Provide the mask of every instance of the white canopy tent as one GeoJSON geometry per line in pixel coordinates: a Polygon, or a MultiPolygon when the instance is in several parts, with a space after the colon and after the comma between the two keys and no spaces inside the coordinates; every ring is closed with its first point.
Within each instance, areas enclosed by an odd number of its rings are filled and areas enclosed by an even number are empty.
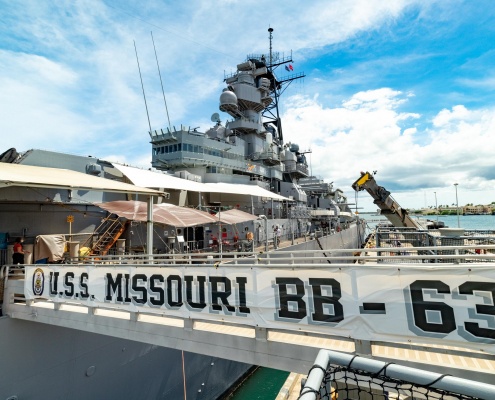
{"type": "MultiPolygon", "coordinates": [[[[204,224],[215,223],[219,220],[214,216],[206,212],[191,208],[177,206],[165,203],[153,205],[153,222],[155,223],[177,227],[189,227],[204,224]]],[[[144,202],[130,200],[132,201],[115,201],[103,203],[95,203],[95,205],[111,213],[130,220],[143,222],[147,222],[147,204],[144,202]]]]}
{"type": "Polygon", "coordinates": [[[236,209],[230,209],[232,210],[222,211],[216,214],[216,218],[223,223],[230,224],[235,224],[250,221],[256,220],[259,218],[252,214],[236,209]]]}

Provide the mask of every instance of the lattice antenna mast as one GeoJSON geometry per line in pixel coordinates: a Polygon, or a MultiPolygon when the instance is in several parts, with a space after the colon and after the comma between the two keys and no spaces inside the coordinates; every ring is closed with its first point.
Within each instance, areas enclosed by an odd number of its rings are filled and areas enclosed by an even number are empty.
{"type": "Polygon", "coordinates": [[[269,60],[270,68],[273,62],[272,50],[273,28],[270,27],[268,30],[269,34],[269,60]]]}
{"type": "Polygon", "coordinates": [[[283,56],[279,58],[278,54],[273,55],[273,49],[272,45],[273,37],[273,28],[268,28],[269,36],[269,58],[267,68],[269,72],[269,77],[271,81],[271,87],[273,95],[273,103],[264,110],[263,115],[267,119],[266,122],[273,124],[276,126],[278,133],[278,140],[281,145],[283,142],[282,126],[279,111],[279,99],[284,90],[282,86],[290,84],[293,80],[305,77],[305,73],[299,73],[293,74],[281,80],[277,79],[274,72],[277,67],[281,65],[287,64],[291,67],[290,71],[292,71],[292,54],[288,57],[283,56]]]}

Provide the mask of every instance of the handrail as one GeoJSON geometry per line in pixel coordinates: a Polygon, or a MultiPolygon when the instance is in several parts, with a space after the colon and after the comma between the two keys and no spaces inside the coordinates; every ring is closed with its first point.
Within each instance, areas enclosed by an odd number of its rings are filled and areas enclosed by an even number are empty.
{"type": "MultiPolygon", "coordinates": [[[[321,349],[318,354],[313,367],[309,374],[305,385],[301,392],[300,400],[313,400],[319,398],[318,394],[327,368],[332,364],[347,367],[351,366],[357,370],[367,371],[368,373],[379,375],[407,383],[412,383],[417,384],[423,387],[432,388],[449,391],[456,393],[481,399],[493,399],[495,395],[495,386],[479,382],[471,381],[466,379],[444,375],[433,372],[408,367],[393,363],[388,363],[359,356],[328,350],[321,349]]],[[[365,383],[369,385],[370,381],[365,383]]]]}
{"type": "Polygon", "coordinates": [[[4,265],[0,267],[0,279],[4,279],[7,276],[8,272],[8,266],[6,265],[4,265]]]}
{"type": "Polygon", "coordinates": [[[297,265],[297,267],[312,268],[355,267],[358,262],[370,266],[379,261],[395,261],[402,268],[409,265],[415,267],[434,267],[429,263],[424,264],[417,261],[449,261],[445,263],[435,263],[434,268],[443,268],[453,265],[467,265],[472,266],[474,262],[495,263],[495,245],[465,245],[437,247],[433,246],[421,247],[393,247],[357,249],[305,250],[281,250],[274,252],[226,252],[222,253],[214,252],[200,252],[178,253],[145,255],[146,254],[88,256],[68,259],[67,265],[76,266],[98,265],[103,264],[107,266],[111,264],[120,265],[144,265],[158,264],[162,265],[173,264],[196,264],[206,266],[215,264],[228,266],[235,265],[254,265],[266,267],[272,266],[277,267],[284,263],[297,265]],[[479,249],[490,251],[485,254],[479,254],[474,251],[479,249]],[[393,254],[378,254],[387,252],[393,254]],[[423,254],[413,254],[419,251],[423,254]],[[467,253],[466,250],[474,250],[467,253]]]}

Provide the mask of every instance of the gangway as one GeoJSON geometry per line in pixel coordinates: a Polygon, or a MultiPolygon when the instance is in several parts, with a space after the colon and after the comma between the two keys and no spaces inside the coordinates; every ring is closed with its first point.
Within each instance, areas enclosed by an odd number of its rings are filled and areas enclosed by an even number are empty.
{"type": "Polygon", "coordinates": [[[3,267],[1,278],[5,278],[4,313],[11,318],[80,330],[295,372],[306,373],[321,348],[352,354],[357,354],[388,362],[399,360],[404,365],[487,383],[495,382],[495,323],[493,309],[495,286],[495,246],[472,238],[463,245],[435,247],[428,243],[422,247],[410,246],[398,253],[397,248],[363,249],[312,251],[283,251],[261,254],[237,253],[221,256],[217,253],[208,254],[168,255],[86,258],[75,264],[27,265],[21,268],[3,267]]]}
{"type": "Polygon", "coordinates": [[[380,209],[382,214],[396,227],[410,227],[420,229],[425,228],[409,216],[407,210],[403,208],[395,201],[390,192],[383,187],[378,185],[372,173],[368,172],[361,172],[361,176],[352,184],[352,188],[357,192],[358,191],[366,190],[374,200],[374,202],[380,209]]]}

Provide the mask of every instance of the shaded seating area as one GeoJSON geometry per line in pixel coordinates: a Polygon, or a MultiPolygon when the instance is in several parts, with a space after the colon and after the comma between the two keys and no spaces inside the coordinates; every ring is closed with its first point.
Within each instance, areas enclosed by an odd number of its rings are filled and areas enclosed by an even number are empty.
{"type": "MultiPolygon", "coordinates": [[[[169,251],[189,252],[194,250],[227,251],[251,251],[253,247],[252,239],[247,241],[246,232],[237,230],[236,224],[257,220],[256,216],[237,209],[233,209],[226,211],[221,211],[214,215],[208,212],[192,208],[178,206],[166,203],[153,205],[152,219],[154,223],[170,229],[161,232],[157,235],[169,251]],[[223,225],[231,225],[234,236],[228,238],[221,235],[212,235],[209,241],[204,232],[210,232],[213,227],[221,233],[223,225]]],[[[114,201],[103,203],[95,203],[95,205],[108,212],[112,217],[142,223],[148,222],[148,204],[141,201],[114,201]]],[[[95,231],[95,235],[100,234],[95,231]]]]}

